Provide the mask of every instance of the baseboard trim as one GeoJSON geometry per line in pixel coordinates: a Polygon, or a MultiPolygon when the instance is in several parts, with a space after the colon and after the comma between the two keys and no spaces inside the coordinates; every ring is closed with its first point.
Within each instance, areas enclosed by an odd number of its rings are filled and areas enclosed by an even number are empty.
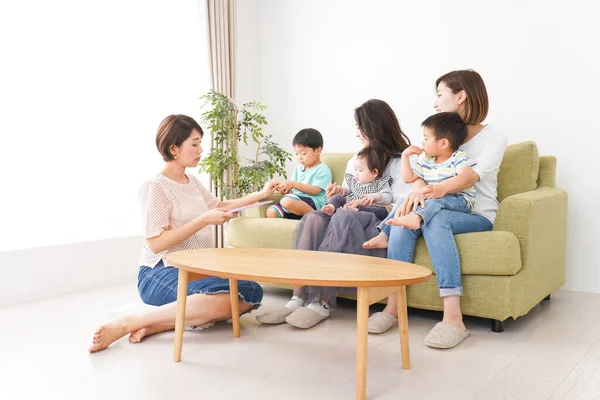
{"type": "Polygon", "coordinates": [[[12,305],[24,302],[132,281],[137,278],[138,262],[143,241],[143,236],[131,236],[102,240],[0,252],[0,306],[12,305]]]}

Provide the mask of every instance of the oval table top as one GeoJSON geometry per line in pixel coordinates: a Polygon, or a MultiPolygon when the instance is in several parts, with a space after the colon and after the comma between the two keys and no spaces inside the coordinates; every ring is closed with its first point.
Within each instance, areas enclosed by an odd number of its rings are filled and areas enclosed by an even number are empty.
{"type": "Polygon", "coordinates": [[[261,281],[294,285],[304,285],[346,287],[370,287],[401,286],[425,282],[431,277],[431,271],[424,267],[410,263],[375,257],[340,253],[285,249],[247,248],[212,248],[181,251],[168,254],[166,258],[171,265],[186,271],[225,278],[261,281]]]}

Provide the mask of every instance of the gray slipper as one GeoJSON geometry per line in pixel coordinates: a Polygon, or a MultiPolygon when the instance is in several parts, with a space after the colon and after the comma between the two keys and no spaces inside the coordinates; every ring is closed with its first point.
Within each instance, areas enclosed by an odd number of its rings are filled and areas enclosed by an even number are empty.
{"type": "Polygon", "coordinates": [[[284,307],[274,310],[269,311],[260,315],[256,316],[256,320],[262,323],[269,324],[281,324],[286,322],[286,317],[293,313],[295,311],[289,308],[284,307]]]}
{"type": "Polygon", "coordinates": [[[456,346],[469,336],[469,330],[463,330],[453,325],[443,322],[438,322],[424,339],[424,344],[430,347],[444,349],[452,348],[456,346]]]}
{"type": "Polygon", "coordinates": [[[204,324],[195,326],[184,326],[184,331],[199,331],[204,330],[210,328],[215,325],[215,322],[209,322],[204,324]]]}
{"type": "Polygon", "coordinates": [[[324,320],[328,318],[306,307],[300,307],[287,317],[286,316],[285,321],[289,324],[298,328],[307,329],[312,327],[324,320]]]}
{"type": "Polygon", "coordinates": [[[369,318],[368,323],[368,332],[371,333],[378,334],[383,333],[390,329],[392,326],[396,326],[398,323],[398,319],[390,314],[385,312],[376,312],[369,318]]]}

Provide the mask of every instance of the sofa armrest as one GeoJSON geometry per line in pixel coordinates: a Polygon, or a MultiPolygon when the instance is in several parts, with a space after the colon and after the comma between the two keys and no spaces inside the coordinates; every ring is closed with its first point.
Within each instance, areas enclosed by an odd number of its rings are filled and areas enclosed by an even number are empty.
{"type": "Polygon", "coordinates": [[[541,156],[539,162],[539,170],[537,182],[537,186],[540,187],[544,186],[555,187],[556,183],[556,170],[557,160],[555,156],[541,156]]]}
{"type": "MultiPolygon", "coordinates": [[[[243,211],[243,217],[259,217],[266,218],[266,211],[270,204],[269,205],[265,205],[248,209],[243,211]]],[[[281,194],[277,193],[273,193],[273,194],[259,201],[273,200],[273,204],[278,204],[282,196],[281,194]]]]}
{"type": "Polygon", "coordinates": [[[533,296],[537,282],[539,287],[552,288],[545,292],[540,291],[534,295],[543,298],[552,291],[563,285],[565,280],[566,258],[567,207],[568,197],[566,192],[560,188],[542,187],[535,190],[513,195],[506,198],[501,202],[494,225],[493,231],[507,231],[512,232],[520,242],[523,269],[532,282],[529,295],[533,296]]]}

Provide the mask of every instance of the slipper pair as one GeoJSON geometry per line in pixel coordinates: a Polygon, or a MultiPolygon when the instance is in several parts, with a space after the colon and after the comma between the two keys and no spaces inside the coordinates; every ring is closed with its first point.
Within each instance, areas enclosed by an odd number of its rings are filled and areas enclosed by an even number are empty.
{"type": "MultiPolygon", "coordinates": [[[[438,322],[424,339],[424,344],[430,347],[444,349],[453,348],[462,342],[465,338],[469,336],[469,331],[444,322],[438,322]]],[[[398,324],[397,318],[385,312],[377,312],[370,317],[368,323],[368,332],[378,334],[385,332],[394,326],[398,324]]]]}
{"type": "Polygon", "coordinates": [[[267,312],[256,317],[259,322],[267,324],[280,324],[286,322],[289,324],[298,328],[306,329],[311,328],[327,318],[327,317],[307,307],[300,307],[295,310],[284,307],[283,308],[267,312]]]}

